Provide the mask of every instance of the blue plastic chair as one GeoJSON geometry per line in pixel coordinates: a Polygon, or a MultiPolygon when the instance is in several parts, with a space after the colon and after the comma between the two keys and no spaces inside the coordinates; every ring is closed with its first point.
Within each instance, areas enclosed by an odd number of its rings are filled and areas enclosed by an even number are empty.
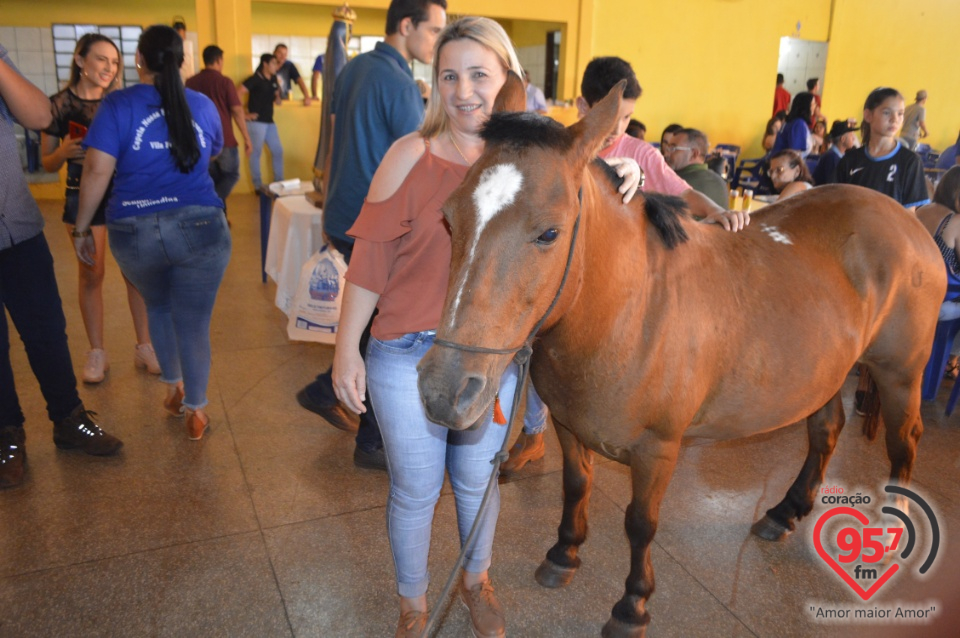
{"type": "Polygon", "coordinates": [[[957,145],[955,144],[947,148],[939,155],[935,168],[947,170],[956,164],[957,152],[957,145]]]}
{"type": "Polygon", "coordinates": [[[265,271],[265,262],[269,238],[272,210],[275,197],[268,195],[261,191],[258,191],[260,227],[261,259],[261,271],[262,283],[267,283],[267,275],[265,271]]]}
{"type": "MultiPolygon", "coordinates": [[[[954,339],[960,331],[960,319],[938,322],[931,355],[924,372],[922,388],[922,399],[926,401],[935,401],[944,376],[946,366],[954,339]]],[[[956,387],[960,387],[959,380],[956,387]]]]}
{"type": "MultiPolygon", "coordinates": [[[[960,333],[960,318],[952,320],[939,321],[937,325],[931,354],[924,372],[924,377],[922,387],[922,399],[928,401],[935,400],[942,382],[946,366],[955,337],[960,333]]],[[[948,271],[948,287],[946,299],[956,299],[960,292],[960,282],[948,271]]],[[[960,385],[959,378],[948,402],[947,412],[949,416],[957,399],[957,389],[960,385]]]]}
{"type": "Polygon", "coordinates": [[[960,379],[955,384],[952,390],[946,406],[945,413],[946,416],[951,416],[958,399],[960,396],[960,379]]]}
{"type": "Polygon", "coordinates": [[[739,145],[727,144],[716,144],[714,148],[717,151],[722,152],[724,151],[739,155],[741,148],[739,145]]]}
{"type": "Polygon", "coordinates": [[[760,183],[760,172],[762,168],[763,158],[754,158],[752,159],[744,159],[740,161],[734,173],[731,188],[748,188],[757,191],[760,183]]]}

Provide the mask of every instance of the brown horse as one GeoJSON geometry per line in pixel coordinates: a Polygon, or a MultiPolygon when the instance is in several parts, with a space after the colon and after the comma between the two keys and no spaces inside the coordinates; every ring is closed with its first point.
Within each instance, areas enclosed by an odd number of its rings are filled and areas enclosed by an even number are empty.
{"type": "MultiPolygon", "coordinates": [[[[564,508],[557,541],[536,573],[539,583],[550,588],[568,584],[579,564],[578,547],[585,541],[593,451],[631,467],[632,500],[625,514],[632,561],[623,598],[614,606],[602,636],[643,636],[649,619],[645,604],[655,588],[649,548],[657,528],[659,508],[685,436],[718,439],[747,436],[808,419],[809,448],[805,463],[785,498],[752,527],[755,534],[771,540],[783,538],[810,509],[845,420],[840,390],[854,363],[863,362],[878,386],[892,483],[908,485],[922,428],[920,413],[921,382],[946,284],[942,259],[926,230],[894,200],[860,187],[826,185],[768,207],[739,234],[690,220],[678,199],[650,195],[623,206],[606,169],[593,159],[615,123],[622,89],[616,89],[570,129],[532,114],[495,113],[485,129],[486,150],[444,207],[454,237],[451,276],[438,338],[464,346],[433,347],[420,364],[420,392],[430,418],[456,431],[473,425],[491,409],[499,379],[514,350],[524,343],[555,297],[566,268],[569,278],[537,336],[531,370],[535,385],[552,412],[563,453],[564,508]]],[[[502,91],[516,91],[514,81],[502,91]]]]}

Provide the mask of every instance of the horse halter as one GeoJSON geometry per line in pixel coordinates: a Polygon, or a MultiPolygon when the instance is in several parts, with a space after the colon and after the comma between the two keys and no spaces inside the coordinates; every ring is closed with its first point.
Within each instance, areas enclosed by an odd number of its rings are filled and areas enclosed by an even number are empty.
{"type": "Polygon", "coordinates": [[[526,339],[520,346],[511,348],[489,348],[464,344],[437,338],[434,339],[434,345],[440,346],[462,351],[481,354],[499,355],[514,354],[514,359],[519,366],[527,363],[532,353],[532,341],[543,325],[555,307],[564,289],[568,278],[577,240],[580,220],[582,213],[582,195],[583,191],[582,186],[578,192],[578,212],[573,231],[564,271],[557,291],[551,303],[541,318],[535,325],[526,339]]]}
{"type": "MultiPolygon", "coordinates": [[[[435,338],[434,345],[467,352],[498,355],[513,354],[518,367],[517,381],[512,403],[509,420],[502,424],[506,426],[501,447],[491,460],[493,469],[476,517],[455,565],[440,596],[439,601],[446,601],[452,590],[455,578],[464,562],[467,550],[472,547],[478,533],[480,521],[487,506],[501,465],[509,456],[507,450],[513,422],[516,416],[522,395],[520,391],[526,382],[529,371],[529,363],[532,352],[532,341],[557,303],[565,286],[569,273],[575,248],[582,211],[582,186],[578,192],[578,210],[564,272],[556,294],[550,305],[522,345],[518,347],[499,349],[468,345],[435,338]]],[[[437,604],[427,620],[422,635],[429,636],[436,621],[438,613],[443,609],[443,605],[437,604]]]]}

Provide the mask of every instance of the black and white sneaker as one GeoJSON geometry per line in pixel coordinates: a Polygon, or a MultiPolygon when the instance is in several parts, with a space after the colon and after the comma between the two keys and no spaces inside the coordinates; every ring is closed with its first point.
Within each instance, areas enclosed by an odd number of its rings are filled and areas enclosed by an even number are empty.
{"type": "Polygon", "coordinates": [[[26,459],[25,444],[25,430],[21,427],[5,427],[0,429],[0,488],[6,488],[18,486],[22,483],[24,472],[24,466],[26,459]]]}
{"type": "Polygon", "coordinates": [[[56,447],[63,450],[72,449],[79,449],[90,455],[103,456],[115,454],[123,445],[122,441],[111,435],[104,432],[94,420],[96,413],[85,409],[81,403],[66,419],[55,423],[53,436],[56,447]]]}

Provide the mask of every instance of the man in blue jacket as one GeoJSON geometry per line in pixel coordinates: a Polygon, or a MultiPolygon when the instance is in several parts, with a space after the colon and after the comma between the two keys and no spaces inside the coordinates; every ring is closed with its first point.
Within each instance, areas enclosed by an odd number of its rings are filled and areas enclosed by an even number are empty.
{"type": "MultiPolygon", "coordinates": [[[[346,64],[335,82],[330,122],[333,132],[333,145],[324,174],[324,231],[331,244],[350,261],[354,240],[345,234],[358,217],[375,171],[393,142],[420,127],[424,110],[420,91],[413,77],[410,62],[415,59],[427,65],[432,62],[434,45],[446,22],[446,0],[393,0],[388,8],[385,41],[377,44],[374,50],[360,55],[346,64]]],[[[357,429],[354,463],[360,467],[386,470],[386,464],[379,428],[367,393],[366,412],[360,416],[359,429],[354,424],[353,417],[335,398],[329,369],[296,394],[301,406],[320,415],[333,426],[346,431],[357,429]]],[[[365,352],[370,329],[368,325],[361,340],[361,353],[365,352]]]]}

